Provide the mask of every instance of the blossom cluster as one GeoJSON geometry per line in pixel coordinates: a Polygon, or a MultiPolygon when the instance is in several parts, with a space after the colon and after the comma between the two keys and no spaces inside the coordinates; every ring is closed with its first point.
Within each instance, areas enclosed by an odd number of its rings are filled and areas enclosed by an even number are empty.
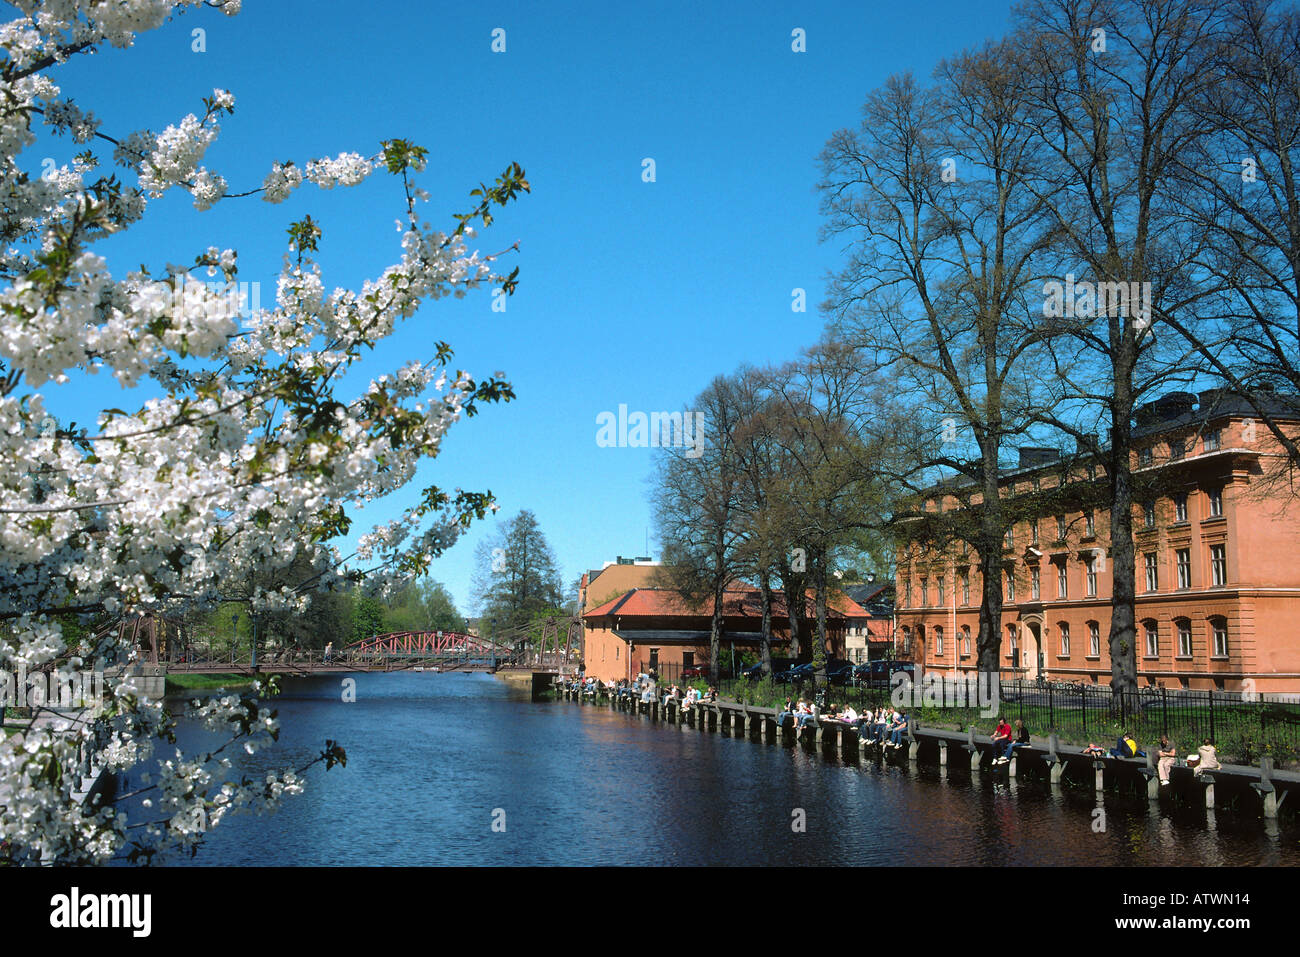
{"type": "MultiPolygon", "coordinates": [[[[431,301],[498,282],[491,259],[466,248],[473,229],[440,232],[412,215],[410,188],[402,198],[409,217],[396,261],[358,289],[327,289],[311,243],[296,242],[280,266],[273,305],[250,310],[190,274],[199,269],[231,279],[240,267],[236,250],[210,247],[193,256],[194,265],[117,272],[93,245],[141,220],[151,202],[177,186],[190,192],[200,212],[229,199],[226,179],[202,164],[235,100],[223,89],[159,134],[143,130],[112,138],[43,72],[43,67],[104,44],[125,47],[184,7],[213,6],[197,0],[119,0],[113,3],[19,0],[22,17],[0,27],[8,61],[0,61],[0,228],[11,245],[0,253],[0,666],[65,667],[87,656],[130,661],[135,653],[112,626],[123,617],[209,606],[223,600],[230,583],[270,579],[306,558],[326,589],[347,574],[329,539],[347,527],[349,513],[412,482],[421,459],[435,456],[448,429],[480,401],[496,400],[468,374],[448,369],[449,348],[375,378],[357,395],[336,393],[363,353],[431,301]],[[47,410],[41,387],[103,372],[124,389],[149,379],[151,397],[133,411],[107,406],[88,427],[59,422],[47,410]],[[121,181],[86,159],[42,177],[27,176],[19,157],[37,141],[31,117],[42,116],[49,133],[113,147],[112,160],[129,174],[121,181]],[[57,616],[75,613],[96,636],[87,648],[70,647],[57,616]]],[[[0,743],[0,843],[16,861],[99,862],[135,850],[190,846],[231,810],[268,810],[304,786],[298,770],[249,783],[230,780],[228,759],[157,753],[172,720],[122,678],[98,727],[34,731],[0,743]],[[122,809],[72,803],[77,753],[88,748],[100,767],[123,769],[157,761],[143,821],[127,822],[122,809]]],[[[361,539],[360,558],[378,563],[381,582],[451,546],[484,499],[427,490],[423,504],[361,539]]],[[[277,203],[307,182],[323,190],[355,186],[394,163],[346,151],[336,157],[275,164],[259,192],[277,203]]],[[[195,704],[192,716],[251,750],[267,746],[276,734],[275,720],[246,698],[222,697],[195,704]]],[[[311,595],[284,584],[255,589],[250,611],[301,610],[311,595]]],[[[413,152],[409,170],[424,167],[423,151],[413,152]]]]}

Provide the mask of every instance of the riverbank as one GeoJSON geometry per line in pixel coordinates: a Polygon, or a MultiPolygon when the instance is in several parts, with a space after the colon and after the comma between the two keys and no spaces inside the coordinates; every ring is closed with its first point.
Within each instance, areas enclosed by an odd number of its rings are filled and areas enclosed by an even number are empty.
{"type": "Polygon", "coordinates": [[[236,673],[196,674],[177,673],[168,675],[166,679],[166,695],[181,695],[189,691],[244,688],[251,687],[254,682],[252,677],[236,673]]]}

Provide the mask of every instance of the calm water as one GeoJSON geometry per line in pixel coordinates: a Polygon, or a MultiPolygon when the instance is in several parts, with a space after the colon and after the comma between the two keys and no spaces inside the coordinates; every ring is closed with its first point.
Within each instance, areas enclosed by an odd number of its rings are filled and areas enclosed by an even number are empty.
{"type": "MultiPolygon", "coordinates": [[[[532,703],[489,675],[410,673],[357,675],[357,702],[341,703],[339,678],[289,681],[277,705],[283,727],[280,744],[267,754],[240,755],[234,770],[255,776],[271,767],[300,766],[321,750],[327,737],[339,740],[349,752],[347,768],[312,768],[307,790],[274,816],[233,816],[214,829],[194,863],[215,865],[660,864],[1091,864],[1300,864],[1300,829],[1285,819],[1280,829],[1221,809],[1212,823],[1201,808],[1175,808],[1168,802],[1152,813],[1144,799],[1106,795],[1106,833],[1093,832],[1095,797],[1086,789],[1053,793],[1045,783],[995,784],[987,773],[975,782],[956,768],[946,781],[937,767],[843,763],[801,749],[688,730],[609,710],[563,702],[532,703]],[[504,809],[505,833],[492,832],[494,809],[504,809]],[[802,809],[807,829],[794,832],[795,809],[802,809]]],[[[182,728],[181,744],[197,745],[202,733],[182,728]]]]}

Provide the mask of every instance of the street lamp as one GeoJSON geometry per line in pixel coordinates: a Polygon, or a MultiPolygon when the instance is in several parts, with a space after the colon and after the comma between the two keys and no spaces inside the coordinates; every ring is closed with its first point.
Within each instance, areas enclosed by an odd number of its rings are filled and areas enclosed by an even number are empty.
{"type": "Polygon", "coordinates": [[[231,663],[234,664],[237,644],[237,624],[240,616],[238,612],[231,614],[232,625],[231,663]]]}

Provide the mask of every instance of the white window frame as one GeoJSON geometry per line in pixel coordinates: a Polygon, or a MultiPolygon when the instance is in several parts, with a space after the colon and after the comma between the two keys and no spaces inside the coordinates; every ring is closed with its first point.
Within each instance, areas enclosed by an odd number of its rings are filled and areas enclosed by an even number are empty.
{"type": "Polygon", "coordinates": [[[1221,543],[1210,545],[1211,580],[1214,587],[1224,587],[1227,583],[1226,544],[1221,543]]]}

